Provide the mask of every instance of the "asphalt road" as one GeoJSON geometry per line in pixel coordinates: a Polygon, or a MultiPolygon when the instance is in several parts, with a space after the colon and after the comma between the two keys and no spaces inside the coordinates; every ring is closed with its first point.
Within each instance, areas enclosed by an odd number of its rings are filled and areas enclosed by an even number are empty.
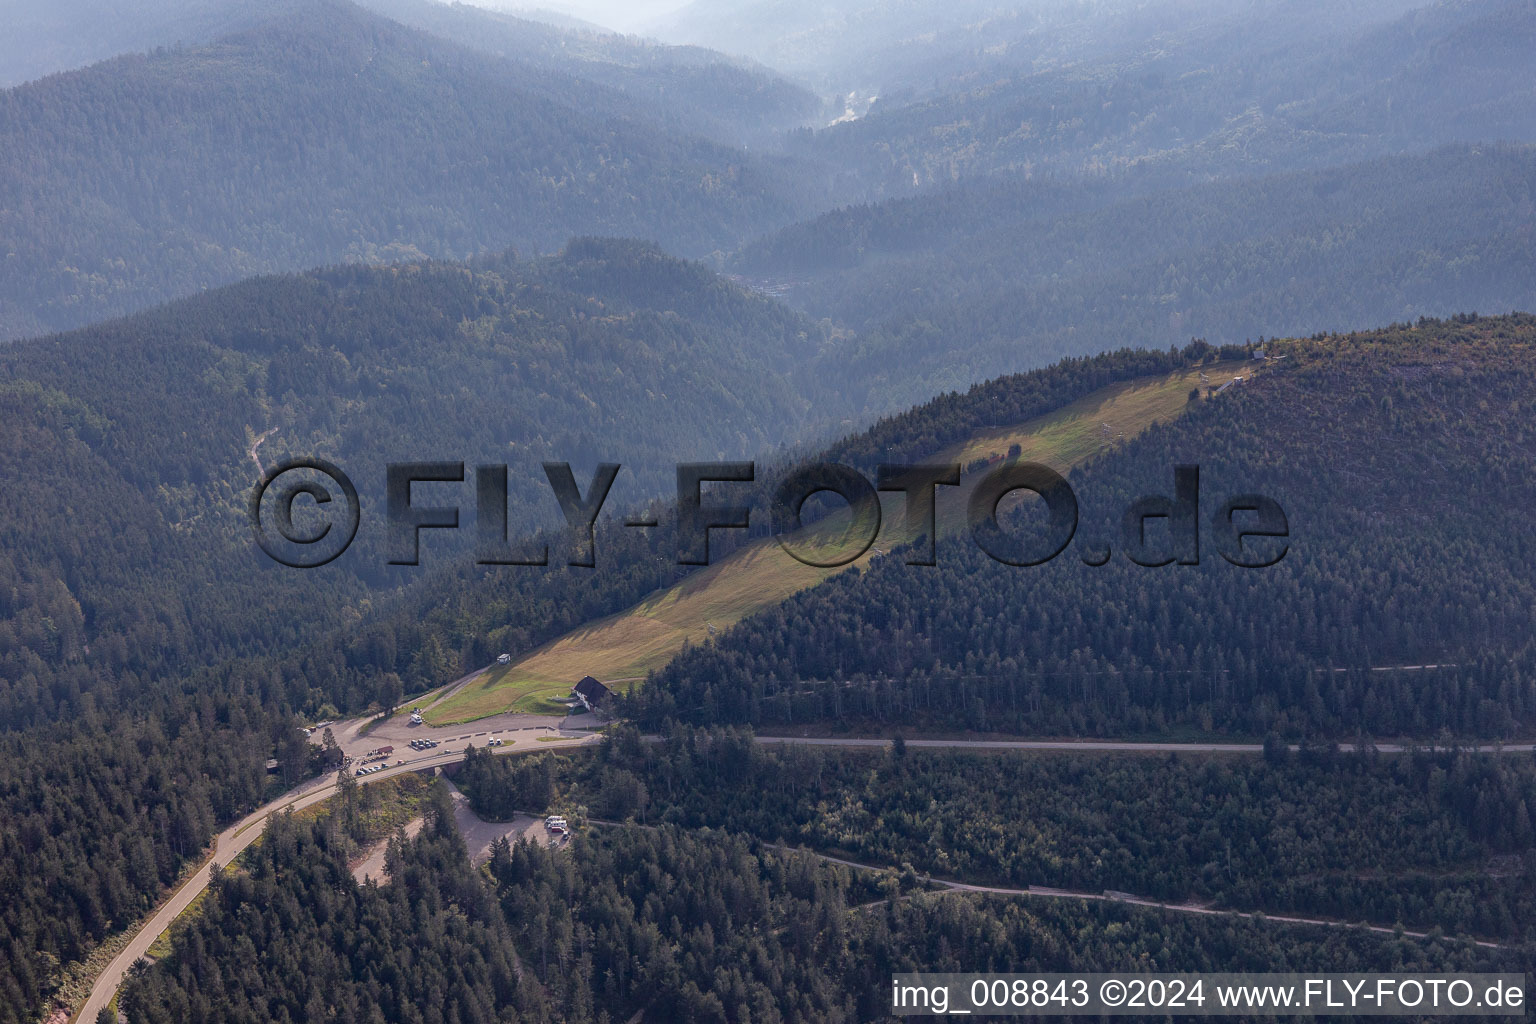
{"type": "MultiPolygon", "coordinates": [[[[408,715],[398,715],[381,722],[375,716],[333,722],[327,726],[345,755],[357,757],[385,745],[396,746],[394,757],[410,755],[409,744],[412,739],[433,739],[444,745],[472,742],[483,746],[493,736],[510,742],[542,735],[578,736],[602,724],[594,715],[587,714],[566,716],[508,712],[464,724],[446,726],[410,725],[408,715]]],[[[313,736],[312,742],[320,742],[319,736],[313,736]]]]}
{"type": "MultiPolygon", "coordinates": [[[[390,755],[387,769],[358,779],[362,785],[407,772],[460,762],[466,747],[496,734],[512,742],[502,753],[519,753],[587,745],[600,741],[599,734],[573,734],[561,728],[567,721],[537,716],[509,714],[458,727],[408,727],[389,721],[360,736],[366,718],[333,724],[333,734],[347,753],[354,755],[391,741],[394,731],[403,729],[405,737],[428,736],[439,740],[441,747],[423,753],[402,746],[390,755]],[[540,735],[570,737],[564,744],[538,744],[540,735]]],[[[211,864],[226,865],[262,833],[261,825],[274,813],[307,807],[334,795],[334,775],[309,781],[252,813],[216,837],[214,859],[183,884],[139,930],[96,980],[91,993],[75,1020],[91,1024],[101,1007],[109,1004],[129,966],[147,953],[149,946],[210,882],[211,864]]],[[[1230,743],[1168,743],[1117,741],[907,739],[906,746],[918,748],[1103,752],[1262,754],[1263,745],[1230,743]]],[[[1084,899],[1111,899],[1184,912],[1232,913],[1184,905],[1168,905],[1136,898],[1040,889],[1016,890],[972,886],[956,882],[937,882],[950,889],[1016,895],[1059,896],[1084,899]]],[[[757,736],[757,743],[844,747],[888,747],[890,739],[757,736]]],[[[1504,745],[1485,744],[1470,748],[1482,753],[1531,753],[1536,743],[1504,745]]],[[[1326,920],[1264,915],[1269,920],[1307,924],[1342,925],[1326,920]]],[[[1402,753],[1410,747],[1384,742],[1374,748],[1383,753],[1402,753]]],[[[1354,744],[1340,744],[1341,752],[1357,749],[1354,744]]],[[[853,867],[872,867],[823,857],[853,867]]]]}
{"type": "MultiPolygon", "coordinates": [[[[335,792],[335,775],[330,773],[304,783],[255,811],[217,836],[212,860],[185,882],[136,933],[96,979],[90,994],[75,1020],[84,1024],[93,1024],[101,1008],[109,1004],[131,964],[147,954],[150,946],[210,883],[213,865],[227,865],[262,834],[268,817],[287,810],[300,810],[331,797],[335,792]]],[[[406,763],[395,766],[393,756],[387,769],[358,779],[359,784],[370,784],[403,773],[461,762],[468,743],[445,743],[437,749],[420,753],[406,749],[401,755],[406,763]]],[[[513,746],[500,748],[500,753],[511,754],[574,747],[599,742],[599,734],[581,736],[562,743],[540,744],[534,734],[559,735],[555,729],[542,728],[522,731],[513,746]]]]}

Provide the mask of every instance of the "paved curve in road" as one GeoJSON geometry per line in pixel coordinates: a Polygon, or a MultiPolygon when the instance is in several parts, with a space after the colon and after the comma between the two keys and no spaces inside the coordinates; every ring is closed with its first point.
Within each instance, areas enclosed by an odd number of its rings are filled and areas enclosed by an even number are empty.
{"type": "MultiPolygon", "coordinates": [[[[326,775],[303,784],[247,816],[216,838],[213,861],[201,868],[168,899],[97,978],[90,995],[75,1020],[90,1024],[101,1007],[109,1004],[129,966],[147,953],[149,946],[210,883],[212,863],[227,864],[263,832],[260,826],[273,814],[290,809],[303,809],[334,795],[332,776],[326,775]]],[[[1174,743],[1103,741],[908,739],[905,745],[916,748],[1043,750],[1091,752],[1200,753],[1262,754],[1263,745],[1228,743],[1174,743]]],[[[463,759],[464,747],[444,748],[358,780],[366,784],[402,773],[456,763],[463,759]]],[[[887,747],[890,739],[757,736],[757,743],[850,747],[887,747]]],[[[988,888],[934,880],[952,890],[1095,899],[1123,899],[1114,896],[1043,889],[1016,890],[988,888]]],[[[1159,903],[1132,897],[1122,901],[1184,912],[1220,914],[1237,912],[1159,903]]],[[[1482,753],[1532,752],[1536,743],[1502,745],[1483,744],[1469,749],[1482,753]]],[[[356,730],[366,719],[334,724],[333,729],[348,736],[347,746],[357,746],[356,730]]],[[[1343,922],[1265,915],[1268,920],[1338,926],[1343,922]]],[[[559,749],[599,742],[600,736],[594,733],[550,748],[559,749]]],[[[545,748],[519,741],[516,746],[503,748],[503,753],[523,753],[545,748]]],[[[1385,742],[1373,747],[1381,753],[1401,753],[1411,747],[1385,742]]],[[[430,730],[436,734],[469,729],[473,726],[456,726],[430,730]]],[[[816,854],[828,860],[863,868],[872,867],[816,854]]],[[[556,728],[539,726],[533,730],[559,735],[556,728]]],[[[457,738],[487,735],[483,728],[457,738]]],[[[1355,744],[1340,744],[1341,752],[1357,749],[1355,744]]],[[[1390,932],[1394,930],[1371,925],[1372,930],[1390,932]]]]}
{"type": "MultiPolygon", "coordinates": [[[[94,981],[92,991],[74,1020],[87,1024],[93,1024],[100,1010],[110,1003],[129,967],[148,952],[150,946],[210,883],[213,865],[227,865],[262,834],[265,822],[275,813],[306,808],[331,797],[335,792],[334,776],[328,773],[299,786],[248,815],[219,835],[215,840],[213,857],[179,888],[133,936],[128,943],[94,981]]],[[[456,763],[464,758],[464,746],[431,751],[358,780],[359,784],[369,784],[406,772],[413,772],[456,763]]],[[[598,742],[600,735],[592,734],[560,744],[542,745],[534,741],[500,749],[501,753],[510,754],[574,747],[598,742]]]]}

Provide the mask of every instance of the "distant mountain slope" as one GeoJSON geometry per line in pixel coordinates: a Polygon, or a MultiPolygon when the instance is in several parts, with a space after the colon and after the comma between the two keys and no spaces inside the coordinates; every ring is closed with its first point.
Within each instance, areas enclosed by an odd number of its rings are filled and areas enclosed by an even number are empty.
{"type": "Polygon", "coordinates": [[[786,379],[816,341],[805,323],[782,307],[644,246],[587,239],[552,259],[329,270],[253,280],[119,321],[0,348],[0,449],[10,485],[0,497],[0,549],[5,552],[0,613],[0,729],[67,715],[82,693],[103,708],[147,681],[189,671],[213,657],[282,649],[455,559],[467,562],[475,527],[473,478],[457,489],[464,530],[423,547],[425,570],[392,573],[385,563],[384,474],[387,463],[421,459],[509,464],[509,514],[513,538],[561,519],[540,461],[572,461],[583,490],[598,460],[625,464],[609,506],[675,487],[673,462],[749,456],[804,429],[808,404],[786,379]],[[365,514],[356,543],[340,561],[314,573],[277,569],[253,548],[245,503],[258,475],[251,452],[267,467],[287,455],[331,458],[356,481],[365,514]]]}
{"type": "Polygon", "coordinates": [[[667,131],[639,115],[634,102],[606,87],[465,50],[335,0],[320,0],[302,11],[203,48],[119,59],[0,93],[0,339],[68,327],[259,272],[341,261],[465,255],[508,245],[550,252],[575,234],[604,233],[649,237],[678,252],[705,253],[792,218],[804,198],[745,153],[667,131]]]}
{"type": "Polygon", "coordinates": [[[1261,48],[1359,28],[1418,5],[1412,0],[1372,0],[1344,5],[1321,0],[1260,0],[1243,3],[1185,0],[1179,3],[1143,3],[1136,0],[1046,0],[1029,4],[974,0],[743,0],[731,3],[699,0],[655,21],[652,29],[663,38],[743,54],[838,91],[855,89],[892,97],[950,90],[967,80],[978,84],[1006,76],[1110,58],[1124,58],[1152,48],[1166,53],[1195,41],[1221,41],[1230,50],[1261,48]]]}
{"type": "MultiPolygon", "coordinates": [[[[818,98],[764,68],[696,47],[667,46],[576,23],[557,26],[472,5],[431,0],[359,0],[362,7],[472,49],[624,91],[652,116],[721,139],[757,139],[776,129],[796,126],[821,110],[818,98]]],[[[9,0],[7,32],[0,36],[0,87],[7,87],[116,56],[172,46],[200,46],[283,15],[302,15],[307,0],[143,0],[128,6],[108,0],[9,0]]]]}
{"type": "Polygon", "coordinates": [[[859,332],[828,355],[821,375],[873,410],[890,410],[932,393],[1072,355],[1134,344],[1161,348],[1199,335],[1215,343],[1269,335],[1358,328],[1374,323],[1470,310],[1497,312],[1536,306],[1536,149],[1487,146],[1450,149],[1322,171],[1159,190],[1133,175],[1102,181],[988,180],[926,196],[832,212],[747,247],[736,262],[739,272],[778,291],[813,317],[828,317],[859,332]]]}
{"type": "MultiPolygon", "coordinates": [[[[1521,511],[1536,503],[1536,453],[1529,422],[1536,399],[1536,317],[1520,316],[1432,321],[1354,335],[1270,343],[1267,354],[1286,358],[1072,474],[1081,519],[1070,547],[1047,565],[1024,568],[993,561],[967,536],[940,541],[935,567],[905,565],[900,549],[742,622],[707,645],[685,652],[638,692],[644,720],[735,721],[773,728],[815,722],[1034,734],[1129,735],[1170,732],[1305,736],[1524,737],[1536,729],[1535,550],[1521,511]],[[1143,495],[1172,495],[1176,464],[1200,466],[1199,564],[1145,568],[1125,558],[1121,514],[1143,495]],[[1239,569],[1218,555],[1211,519],[1229,496],[1256,492],[1280,502],[1289,524],[1287,540],[1248,540],[1249,557],[1289,546],[1281,561],[1267,568],[1239,569]],[[1114,557],[1100,568],[1087,565],[1107,544],[1114,557]]],[[[1000,389],[989,387],[902,418],[944,424],[1000,389]]],[[[1005,521],[1039,549],[1043,516],[1027,510],[1005,521]]],[[[1147,528],[1152,552],[1170,552],[1167,523],[1147,528]]]]}
{"type": "Polygon", "coordinates": [[[1536,85],[1531,76],[1536,45],[1536,12],[1526,0],[1445,0],[1397,19],[1322,31],[1329,18],[1308,19],[1308,5],[1263,5],[1257,25],[1231,15],[1164,12],[1162,29],[1080,60],[1036,63],[967,53],[947,73],[935,70],[927,87],[884,96],[866,116],[797,138],[794,153],[837,167],[849,199],[900,194],[978,174],[1008,170],[1040,174],[1096,174],[1130,165],[1174,183],[1207,181],[1212,176],[1306,168],[1459,142],[1536,141],[1536,85]]]}
{"type": "Polygon", "coordinates": [[[8,87],[126,53],[146,51],[161,46],[204,43],[229,32],[249,27],[269,16],[274,5],[259,3],[236,5],[224,0],[154,0],[132,5],[92,0],[9,0],[6,11],[7,31],[0,35],[0,86],[8,87]]]}
{"type": "Polygon", "coordinates": [[[469,48],[609,86],[640,104],[649,116],[680,129],[703,133],[714,139],[765,143],[774,131],[801,126],[822,111],[820,98],[767,69],[695,46],[671,46],[591,29],[561,28],[462,3],[441,3],[436,0],[361,0],[367,8],[469,48]]]}
{"type": "Polygon", "coordinates": [[[833,0],[747,0],[731,3],[697,0],[675,12],[657,19],[652,28],[661,38],[744,54],[771,66],[842,88],[847,85],[833,76],[865,74],[872,54],[923,33],[945,32],[968,20],[989,21],[997,6],[984,0],[970,0],[942,5],[918,0],[833,0]]]}

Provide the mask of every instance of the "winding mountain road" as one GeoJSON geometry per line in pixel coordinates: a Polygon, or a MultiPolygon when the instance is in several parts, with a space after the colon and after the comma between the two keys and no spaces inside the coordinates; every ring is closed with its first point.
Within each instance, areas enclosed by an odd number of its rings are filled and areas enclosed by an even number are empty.
{"type": "MultiPolygon", "coordinates": [[[[264,824],[273,814],[306,808],[335,794],[334,776],[328,774],[306,782],[251,813],[216,837],[212,860],[181,885],[139,929],[98,977],[75,1021],[92,1024],[99,1010],[110,1003],[129,967],[148,952],[150,946],[210,883],[213,865],[227,865],[262,833],[264,824]]],[[[518,735],[497,753],[512,754],[590,745],[601,741],[600,733],[567,733],[549,717],[504,715],[469,726],[421,727],[412,735],[433,736],[444,746],[357,780],[364,785],[403,773],[459,763],[473,739],[516,731],[518,735]],[[566,740],[556,744],[539,744],[540,736],[566,740]]],[[[1262,755],[1263,745],[1218,742],[1172,743],[1097,740],[967,740],[914,738],[903,741],[910,748],[1212,754],[1262,755]]],[[[1118,901],[1179,912],[1257,917],[1280,922],[1341,927],[1362,927],[1391,934],[1394,929],[1331,920],[1248,913],[1181,904],[1168,904],[1124,894],[1092,893],[1037,887],[1010,890],[931,878],[932,882],[949,890],[1010,895],[1118,901]]],[[[757,736],[758,744],[889,748],[891,739],[757,736]]],[[[348,754],[358,754],[363,744],[380,740],[376,732],[359,735],[366,718],[333,723],[332,730],[348,754]]],[[[1480,753],[1528,753],[1536,749],[1536,743],[1486,744],[1465,748],[1480,753]]],[[[1340,744],[1341,753],[1366,747],[1388,754],[1401,753],[1413,748],[1397,743],[1340,744]]],[[[815,853],[824,860],[866,870],[884,869],[815,853]]],[[[1420,938],[1423,933],[1404,932],[1420,938]]]]}
{"type": "MultiPolygon", "coordinates": [[[[212,859],[184,882],[135,933],[96,979],[90,994],[73,1020],[86,1024],[93,1024],[101,1009],[110,1004],[130,966],[148,953],[150,946],[211,882],[213,867],[227,865],[263,833],[265,822],[277,813],[301,810],[335,795],[335,775],[328,773],[304,783],[246,816],[215,837],[212,859]]],[[[360,785],[375,783],[405,772],[415,772],[462,762],[467,745],[440,748],[410,758],[374,774],[356,778],[360,785]]],[[[586,745],[600,741],[598,733],[570,738],[562,744],[541,744],[536,737],[497,749],[499,754],[516,754],[586,745]]],[[[542,730],[558,737],[557,730],[542,730]]]]}
{"type": "Polygon", "coordinates": [[[272,427],[257,436],[248,450],[248,454],[256,467],[259,477],[265,474],[265,470],[257,453],[259,448],[269,436],[276,432],[277,427],[272,427]]]}

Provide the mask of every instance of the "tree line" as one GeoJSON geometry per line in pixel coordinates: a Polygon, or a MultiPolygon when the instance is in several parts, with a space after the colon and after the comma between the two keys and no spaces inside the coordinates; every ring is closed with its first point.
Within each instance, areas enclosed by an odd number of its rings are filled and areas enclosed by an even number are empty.
{"type": "Polygon", "coordinates": [[[642,743],[635,731],[621,731],[596,756],[504,758],[472,750],[457,778],[479,813],[496,820],[552,808],[607,819],[731,831],[849,858],[976,884],[1021,888],[1037,885],[1091,892],[1111,889],[1176,903],[1194,901],[1226,909],[1329,917],[1510,940],[1531,939],[1536,760],[1425,750],[1403,757],[1337,753],[1327,744],[1265,758],[906,750],[880,751],[757,744],[749,731],[680,728],[657,743],[642,743]]]}
{"type": "Polygon", "coordinates": [[[452,825],[446,794],[437,793],[418,838],[392,843],[390,884],[357,886],[322,823],[276,822],[239,871],[220,879],[198,917],[175,940],[172,956],[131,976],[119,1003],[133,1023],[221,1021],[458,1022],[572,1021],[819,1022],[890,1020],[890,974],[901,971],[1255,970],[1491,970],[1519,963],[1516,957],[1471,946],[1350,930],[1284,927],[1237,919],[1172,915],[1112,904],[927,893],[895,874],[856,873],[802,854],[785,853],[732,831],[627,826],[583,828],[565,847],[499,842],[483,872],[472,869],[452,825]]]}
{"type": "MultiPolygon", "coordinates": [[[[1532,546],[1506,515],[1532,500],[1528,418],[1536,403],[1531,361],[1536,318],[1516,316],[1423,322],[1375,332],[1270,345],[1278,365],[1072,473],[1080,516],[1072,547],[1047,565],[1022,568],[995,562],[965,535],[939,541],[937,567],[907,566],[899,550],[750,617],[709,643],[685,651],[636,690],[626,709],[651,729],[668,721],[748,723],[765,728],[819,722],[1051,735],[1165,734],[1170,729],[1257,737],[1514,737],[1528,731],[1536,706],[1531,607],[1532,546]],[[1127,559],[1121,517],[1141,495],[1173,495],[1174,466],[1200,466],[1200,564],[1146,568],[1127,559]],[[1228,496],[1256,492],[1275,499],[1289,518],[1284,558],[1265,569],[1237,568],[1215,553],[1210,518],[1228,496]],[[1085,564],[1082,556],[1108,547],[1114,557],[1104,566],[1085,564]]],[[[1009,530],[1039,546],[1043,529],[1025,505],[1006,520],[1009,530]]],[[[1167,520],[1152,519],[1147,531],[1148,554],[1173,551],[1167,520]]]]}

